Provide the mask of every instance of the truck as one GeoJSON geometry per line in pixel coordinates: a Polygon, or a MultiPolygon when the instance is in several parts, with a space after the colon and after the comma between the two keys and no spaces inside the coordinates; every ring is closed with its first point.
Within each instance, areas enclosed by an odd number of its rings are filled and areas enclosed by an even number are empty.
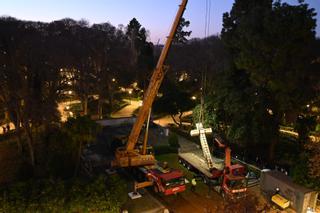
{"type": "Polygon", "coordinates": [[[282,172],[275,170],[262,170],[260,178],[260,189],[267,199],[268,200],[282,209],[290,208],[294,210],[298,213],[315,212],[318,196],[318,192],[314,190],[304,187],[293,182],[291,178],[282,172]]]}
{"type": "Polygon", "coordinates": [[[169,168],[167,163],[156,162],[156,164],[147,166],[137,167],[134,172],[136,177],[139,182],[134,182],[134,191],[136,191],[140,188],[148,187],[149,186],[153,186],[153,188],[156,193],[160,193],[164,195],[171,195],[176,194],[182,192],[186,190],[185,179],[182,171],[177,169],[169,168]]]}
{"type": "Polygon", "coordinates": [[[213,157],[210,151],[206,138],[205,134],[212,133],[211,128],[204,129],[201,123],[196,124],[197,129],[190,132],[192,136],[196,135],[200,135],[200,139],[202,150],[198,148],[191,149],[185,150],[179,150],[178,156],[179,162],[189,170],[195,173],[197,177],[200,177],[203,182],[207,184],[220,194],[224,198],[229,198],[234,199],[244,197],[246,196],[247,188],[247,184],[245,166],[238,164],[231,164],[231,149],[223,144],[218,136],[215,137],[214,140],[220,148],[224,148],[225,152],[225,159],[221,159],[213,157]]]}
{"type": "Polygon", "coordinates": [[[145,141],[143,144],[142,149],[137,148],[137,143],[143,127],[148,117],[150,117],[151,109],[153,103],[156,97],[167,70],[164,65],[166,59],[173,40],[186,7],[188,0],[182,0],[178,10],[172,26],[168,37],[162,50],[156,66],[152,74],[148,87],[144,93],[144,98],[136,119],[130,133],[125,147],[120,147],[116,150],[115,154],[115,158],[112,163],[112,166],[124,168],[129,167],[142,166],[155,164],[156,160],[153,154],[146,154],[146,144],[147,138],[145,135],[145,141]]]}

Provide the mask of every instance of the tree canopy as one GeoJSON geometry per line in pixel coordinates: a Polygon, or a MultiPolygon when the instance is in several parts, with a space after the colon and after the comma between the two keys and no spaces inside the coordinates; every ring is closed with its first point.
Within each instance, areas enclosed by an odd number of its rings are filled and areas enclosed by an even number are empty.
{"type": "Polygon", "coordinates": [[[103,113],[102,106],[107,102],[111,108],[115,91],[121,85],[127,86],[133,79],[130,71],[133,64],[126,58],[131,58],[130,41],[123,29],[117,28],[108,23],[90,25],[84,20],[77,21],[67,18],[49,23],[24,21],[9,17],[0,17],[0,103],[8,112],[11,121],[15,124],[20,146],[22,151],[22,138],[26,135],[31,164],[36,165],[36,154],[34,148],[35,140],[39,137],[35,134],[39,128],[46,128],[60,121],[60,116],[57,109],[58,101],[68,98],[68,92],[82,100],[84,114],[87,114],[87,107],[89,95],[98,95],[99,99],[97,113],[101,118],[103,113]]]}
{"type": "MultiPolygon", "coordinates": [[[[302,106],[312,99],[314,87],[312,83],[310,66],[312,61],[311,46],[315,39],[315,30],[316,22],[314,9],[310,9],[307,4],[301,2],[295,6],[277,1],[265,0],[259,2],[248,0],[237,0],[229,13],[225,13],[223,17],[223,27],[221,37],[231,55],[233,66],[221,76],[226,80],[220,83],[221,92],[217,92],[217,97],[225,106],[235,102],[238,107],[227,107],[223,108],[226,113],[233,116],[231,128],[240,132],[236,136],[246,135],[246,141],[253,140],[260,141],[267,135],[270,142],[269,160],[274,159],[274,148],[277,143],[279,134],[279,125],[286,112],[300,111],[302,106]],[[238,122],[233,123],[238,116],[238,122]]],[[[231,131],[231,137],[235,136],[231,131]]]]}
{"type": "Polygon", "coordinates": [[[173,40],[173,44],[184,44],[189,40],[185,37],[190,37],[192,31],[184,31],[183,28],[188,28],[190,24],[190,21],[186,20],[182,17],[180,20],[175,36],[173,40]]]}
{"type": "Polygon", "coordinates": [[[143,89],[147,87],[147,83],[150,77],[151,72],[153,69],[155,64],[153,52],[153,44],[147,41],[148,34],[145,28],[141,26],[141,25],[135,17],[129,23],[126,29],[126,34],[131,44],[131,51],[133,56],[132,59],[134,74],[134,78],[140,86],[143,89]]]}

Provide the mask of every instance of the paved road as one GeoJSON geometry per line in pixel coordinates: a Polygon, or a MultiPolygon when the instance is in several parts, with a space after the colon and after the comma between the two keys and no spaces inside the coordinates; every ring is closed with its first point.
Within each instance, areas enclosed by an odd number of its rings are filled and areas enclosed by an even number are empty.
{"type": "Polygon", "coordinates": [[[58,103],[58,110],[60,113],[61,117],[61,121],[63,122],[67,121],[68,117],[70,117],[70,111],[67,110],[67,107],[73,104],[77,104],[82,102],[79,100],[74,100],[72,101],[67,101],[58,103]]]}
{"type": "Polygon", "coordinates": [[[114,113],[112,113],[111,117],[114,118],[120,118],[127,117],[131,117],[136,110],[141,106],[141,101],[131,100],[125,100],[128,104],[128,105],[118,111],[114,113]]]}
{"type": "MultiPolygon", "coordinates": [[[[176,125],[176,123],[175,123],[170,115],[168,115],[163,117],[162,117],[154,120],[154,123],[163,127],[166,127],[170,125],[176,125]]],[[[183,118],[192,114],[192,111],[187,111],[189,112],[185,112],[182,117],[183,118]]],[[[177,114],[175,117],[175,120],[179,122],[179,117],[177,114]]],[[[189,125],[191,124],[187,122],[183,122],[183,125],[189,125]]]]}
{"type": "MultiPolygon", "coordinates": [[[[298,138],[298,133],[292,130],[282,129],[280,129],[280,132],[291,136],[297,138],[298,138]]],[[[320,142],[320,138],[319,136],[311,135],[309,137],[312,142],[318,143],[320,142]]]]}

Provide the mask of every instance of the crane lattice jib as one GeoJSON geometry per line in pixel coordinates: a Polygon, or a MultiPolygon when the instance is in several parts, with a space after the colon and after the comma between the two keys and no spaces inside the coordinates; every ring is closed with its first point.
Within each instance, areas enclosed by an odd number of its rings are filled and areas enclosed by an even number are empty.
{"type": "Polygon", "coordinates": [[[163,66],[173,39],[175,35],[177,28],[182,17],[187,4],[188,0],[182,0],[182,2],[179,6],[179,9],[175,18],[174,24],[172,26],[171,30],[164,47],[159,58],[157,65],[153,73],[148,87],[144,96],[143,104],[139,111],[136,122],[135,122],[128,139],[126,150],[131,152],[134,148],[137,142],[143,125],[148,115],[148,113],[157,94],[164,77],[165,73],[163,66]]]}

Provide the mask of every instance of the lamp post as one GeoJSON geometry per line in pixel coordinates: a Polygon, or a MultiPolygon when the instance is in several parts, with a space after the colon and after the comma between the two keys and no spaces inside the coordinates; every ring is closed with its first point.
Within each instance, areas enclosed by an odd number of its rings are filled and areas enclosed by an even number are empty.
{"type": "Polygon", "coordinates": [[[128,91],[129,95],[130,104],[133,104],[131,102],[131,98],[132,90],[130,90],[128,91]]]}
{"type": "MultiPolygon", "coordinates": [[[[72,90],[70,90],[68,91],[69,97],[69,105],[67,106],[67,110],[69,110],[71,105],[71,100],[72,90]]],[[[70,110],[68,118],[69,117],[73,117],[73,114],[70,110]]]]}

